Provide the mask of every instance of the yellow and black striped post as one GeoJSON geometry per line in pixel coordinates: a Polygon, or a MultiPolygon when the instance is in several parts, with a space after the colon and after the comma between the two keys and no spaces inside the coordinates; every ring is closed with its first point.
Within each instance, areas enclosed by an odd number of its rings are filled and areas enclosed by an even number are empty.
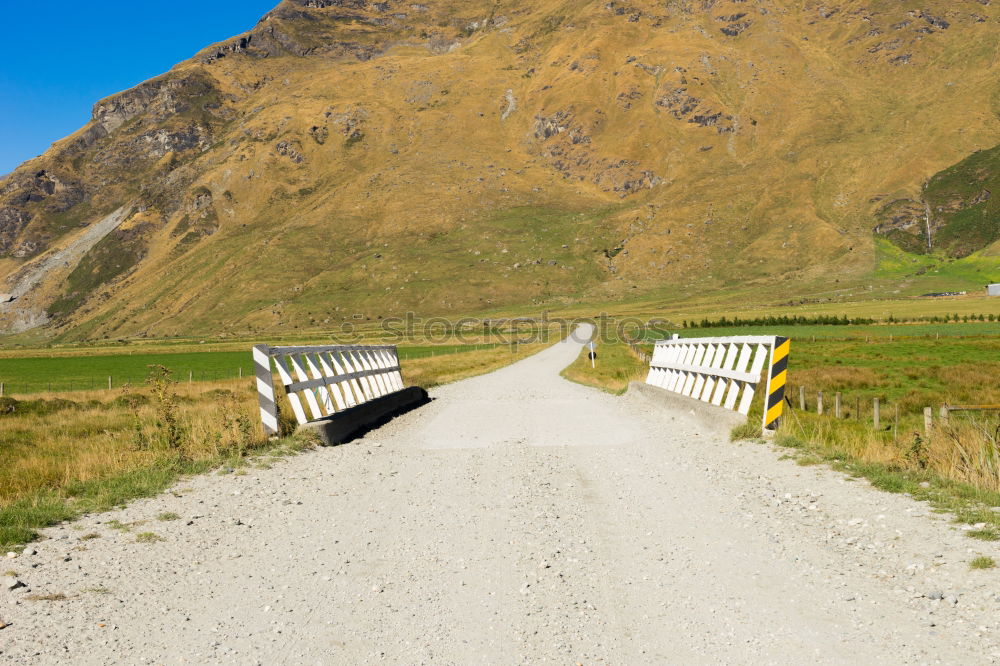
{"type": "Polygon", "coordinates": [[[780,422],[783,410],[784,390],[786,384],[788,359],[790,348],[790,338],[776,337],[773,348],[769,375],[764,428],[768,430],[776,430],[780,422]]]}

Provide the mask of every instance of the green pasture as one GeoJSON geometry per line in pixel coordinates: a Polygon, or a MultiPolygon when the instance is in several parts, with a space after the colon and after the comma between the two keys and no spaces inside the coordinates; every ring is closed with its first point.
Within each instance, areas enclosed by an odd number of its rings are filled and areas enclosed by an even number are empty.
{"type": "MultiPolygon", "coordinates": [[[[786,335],[792,340],[787,394],[797,407],[799,386],[806,388],[808,409],[814,409],[818,391],[825,393],[827,410],[832,408],[834,395],[841,392],[845,414],[855,417],[870,415],[873,398],[879,398],[883,407],[893,413],[898,407],[901,415],[920,415],[926,406],[1000,404],[1000,322],[969,322],[878,325],[825,325],[692,328],[675,331],[683,338],[767,335],[786,335]]],[[[643,346],[644,351],[651,352],[654,335],[649,335],[643,346]]]]}
{"type": "MultiPolygon", "coordinates": [[[[134,385],[144,383],[150,366],[161,365],[170,370],[174,379],[181,381],[213,381],[238,378],[241,372],[245,378],[253,375],[252,357],[249,348],[245,351],[168,352],[147,352],[127,354],[95,355],[46,355],[40,351],[26,352],[26,356],[0,358],[0,378],[6,395],[17,395],[53,391],[63,391],[107,389],[109,375],[115,388],[127,383],[134,385]]],[[[400,360],[406,360],[492,348],[496,344],[456,345],[399,346],[400,360]]]]}

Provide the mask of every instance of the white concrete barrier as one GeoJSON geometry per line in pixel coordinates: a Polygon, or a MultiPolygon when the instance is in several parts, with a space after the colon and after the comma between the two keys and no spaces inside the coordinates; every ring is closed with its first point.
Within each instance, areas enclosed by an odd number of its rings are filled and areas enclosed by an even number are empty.
{"type": "Polygon", "coordinates": [[[273,382],[272,358],[299,425],[326,418],[400,391],[404,389],[396,346],[325,346],[271,347],[267,345],[257,345],[253,349],[261,417],[267,435],[279,435],[276,399],[273,382]]]}
{"type": "Polygon", "coordinates": [[[781,416],[790,342],[787,338],[776,336],[738,336],[732,337],[674,339],[656,342],[646,382],[651,385],[747,415],[765,369],[769,368],[766,378],[767,387],[763,424],[764,429],[776,429],[781,416]]]}

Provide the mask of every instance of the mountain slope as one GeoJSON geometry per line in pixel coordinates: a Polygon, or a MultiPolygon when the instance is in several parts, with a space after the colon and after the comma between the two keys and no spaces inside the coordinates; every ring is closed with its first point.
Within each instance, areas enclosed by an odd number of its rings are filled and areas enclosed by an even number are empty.
{"type": "Polygon", "coordinates": [[[987,150],[979,151],[951,167],[933,176],[924,186],[920,200],[902,199],[889,202],[879,211],[878,216],[882,221],[876,230],[902,249],[918,254],[926,254],[936,250],[957,258],[966,257],[993,244],[1000,239],[1000,199],[993,196],[994,191],[1000,195],[1000,145],[987,150]]]}
{"type": "Polygon", "coordinates": [[[86,227],[125,205],[134,212],[77,265],[64,266],[16,302],[0,307],[0,326],[13,331],[26,311],[47,312],[54,331],[65,337],[268,330],[333,322],[360,313],[373,318],[410,309],[426,314],[617,297],[671,284],[678,289],[708,289],[780,275],[807,281],[834,272],[849,280],[875,271],[874,228],[887,201],[916,200],[930,177],[1000,139],[997,8],[979,0],[930,0],[914,11],[893,0],[794,3],[790,0],[425,2],[421,4],[356,0],[285,0],[249,33],[211,47],[158,78],[97,103],[90,124],[0,181],[0,265],[10,284],[86,227]]]}

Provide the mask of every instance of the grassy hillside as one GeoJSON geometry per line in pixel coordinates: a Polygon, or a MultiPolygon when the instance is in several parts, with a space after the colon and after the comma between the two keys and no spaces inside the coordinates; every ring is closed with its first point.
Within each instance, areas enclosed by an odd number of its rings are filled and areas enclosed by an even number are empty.
{"type": "Polygon", "coordinates": [[[975,204],[938,232],[950,249],[922,274],[918,247],[904,246],[916,270],[887,274],[872,230],[891,201],[920,201],[924,186],[947,207],[952,186],[934,176],[981,150],[959,172],[979,174],[1000,134],[999,9],[989,3],[928,0],[918,11],[888,0],[811,3],[771,0],[766,3],[554,0],[494,2],[446,0],[422,4],[285,0],[249,33],[212,46],[158,78],[97,103],[90,124],[0,181],[0,273],[13,286],[30,266],[73,240],[82,228],[123,205],[133,212],[77,265],[56,266],[38,288],[0,310],[0,330],[15,332],[25,310],[50,317],[42,337],[63,341],[208,333],[246,336],[328,327],[357,315],[373,320],[412,309],[421,315],[586,307],[597,303],[646,302],[739,290],[770,294],[777,279],[797,296],[819,299],[831,289],[918,293],[925,281],[943,289],[980,280],[946,261],[966,254],[981,270],[995,271],[999,256],[989,242],[994,199],[975,204]]]}
{"type": "Polygon", "coordinates": [[[950,260],[978,256],[982,260],[977,263],[988,265],[995,273],[997,250],[995,245],[1000,238],[1000,200],[993,194],[1000,191],[1000,145],[990,149],[979,151],[930,178],[924,187],[920,200],[898,199],[886,204],[878,213],[880,223],[875,231],[900,249],[910,254],[921,255],[934,255],[940,260],[950,260]]]}
{"type": "Polygon", "coordinates": [[[935,244],[952,256],[964,257],[978,250],[988,247],[1000,239],[1000,145],[991,149],[978,152],[951,168],[933,177],[926,187],[925,196],[942,222],[935,235],[935,244]]]}

